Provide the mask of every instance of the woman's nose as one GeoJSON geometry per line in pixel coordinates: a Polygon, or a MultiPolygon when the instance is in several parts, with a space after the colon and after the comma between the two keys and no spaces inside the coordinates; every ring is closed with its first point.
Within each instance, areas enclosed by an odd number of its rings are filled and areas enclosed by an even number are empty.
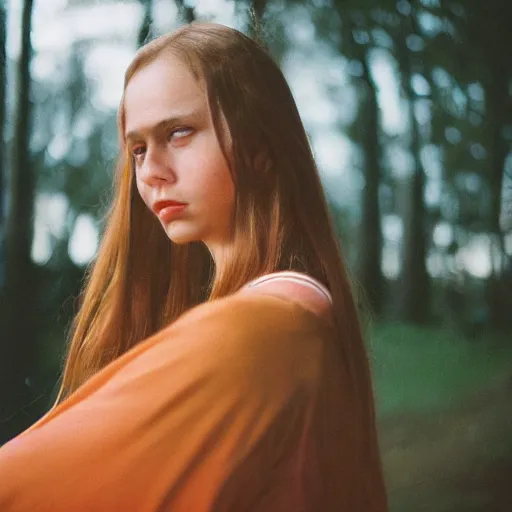
{"type": "Polygon", "coordinates": [[[166,151],[164,149],[152,147],[147,149],[143,164],[141,170],[141,179],[148,185],[158,185],[164,182],[173,183],[176,178],[166,151]]]}

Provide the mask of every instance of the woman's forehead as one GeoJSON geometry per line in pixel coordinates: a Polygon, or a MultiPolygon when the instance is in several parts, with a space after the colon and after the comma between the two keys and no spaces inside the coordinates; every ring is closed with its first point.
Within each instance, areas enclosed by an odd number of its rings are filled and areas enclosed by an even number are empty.
{"type": "Polygon", "coordinates": [[[206,93],[201,83],[196,80],[185,64],[175,57],[167,56],[158,58],[138,71],[129,81],[126,88],[124,98],[125,132],[139,131],[152,126],[164,119],[189,115],[193,112],[200,114],[202,110],[208,110],[206,93]]]}

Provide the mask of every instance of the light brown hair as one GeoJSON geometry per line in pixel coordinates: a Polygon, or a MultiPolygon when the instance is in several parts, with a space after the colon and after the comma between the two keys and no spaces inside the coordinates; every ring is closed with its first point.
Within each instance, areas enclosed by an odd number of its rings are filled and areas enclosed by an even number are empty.
{"type": "Polygon", "coordinates": [[[89,273],[80,311],[75,319],[59,400],[70,394],[94,373],[141,341],[171,322],[192,306],[232,294],[255,277],[277,270],[290,269],[305,272],[325,284],[332,293],[340,352],[359,412],[363,431],[360,436],[368,442],[368,455],[376,464],[377,450],[370,371],[355,303],[310,145],[289,87],[279,68],[261,46],[238,31],[220,25],[194,23],[156,39],[140,49],[126,72],[124,88],[136,73],[154,60],[170,54],[181,59],[205,88],[217,137],[228,162],[235,189],[232,254],[220,274],[215,271],[209,252],[201,242],[178,246],[169,240],[155,217],[142,202],[136,187],[132,162],[124,143],[124,106],[121,100],[118,119],[121,146],[112,206],[97,258],[89,273]],[[223,118],[227,125],[232,144],[228,159],[223,118]]]}

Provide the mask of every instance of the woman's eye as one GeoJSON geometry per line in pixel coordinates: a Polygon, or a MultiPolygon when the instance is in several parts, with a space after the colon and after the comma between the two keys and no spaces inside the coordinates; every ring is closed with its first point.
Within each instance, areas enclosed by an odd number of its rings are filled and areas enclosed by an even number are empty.
{"type": "Polygon", "coordinates": [[[192,130],[191,128],[183,127],[171,130],[169,134],[169,138],[183,138],[186,136],[191,134],[192,130]]]}
{"type": "Polygon", "coordinates": [[[143,146],[137,146],[132,149],[132,154],[135,158],[139,158],[140,157],[144,154],[145,150],[145,147],[143,146]]]}

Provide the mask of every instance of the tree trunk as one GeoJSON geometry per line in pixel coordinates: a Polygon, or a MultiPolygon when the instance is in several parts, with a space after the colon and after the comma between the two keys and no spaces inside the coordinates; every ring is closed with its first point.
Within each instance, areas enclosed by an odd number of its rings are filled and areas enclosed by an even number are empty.
{"type": "Polygon", "coordinates": [[[364,156],[364,173],[365,183],[362,193],[361,232],[360,255],[358,262],[357,274],[372,311],[377,315],[382,313],[384,286],[384,281],[381,264],[382,254],[382,237],[379,190],[381,176],[380,159],[381,161],[379,134],[379,112],[376,91],[376,86],[371,75],[368,63],[367,49],[360,59],[363,66],[363,81],[365,85],[365,97],[362,114],[363,118],[361,142],[364,156]]]}
{"type": "MultiPolygon", "coordinates": [[[[508,154],[508,145],[503,136],[504,128],[510,121],[507,115],[506,105],[509,101],[507,74],[505,70],[494,60],[495,65],[490,67],[490,78],[485,86],[486,92],[487,117],[490,136],[490,157],[489,176],[491,196],[491,209],[489,223],[489,233],[491,237],[492,264],[492,272],[487,284],[487,296],[490,324],[500,327],[505,327],[510,321],[510,292],[506,283],[502,282],[505,272],[505,263],[507,256],[505,250],[504,234],[501,229],[500,220],[502,205],[502,191],[504,179],[505,162],[508,154]]],[[[492,62],[493,56],[488,59],[492,62]]]]}
{"type": "Polygon", "coordinates": [[[5,118],[6,96],[7,69],[6,50],[6,11],[4,1],[0,0],[0,295],[3,289],[5,276],[4,267],[5,263],[4,248],[5,230],[4,221],[4,199],[6,187],[5,178],[5,166],[6,162],[5,157],[6,152],[5,133],[5,118]]]}
{"type": "Polygon", "coordinates": [[[139,48],[148,42],[152,37],[153,11],[153,0],[141,0],[144,10],[144,14],[142,24],[139,31],[137,42],[137,46],[139,48]]]}
{"type": "Polygon", "coordinates": [[[257,40],[261,39],[262,20],[267,4],[268,0],[251,0],[249,11],[249,22],[248,31],[250,37],[257,40]]]}
{"type": "Polygon", "coordinates": [[[409,104],[410,150],[413,157],[414,165],[412,176],[410,180],[410,191],[405,210],[402,215],[404,229],[402,259],[402,269],[400,283],[400,294],[398,300],[398,311],[402,321],[415,323],[426,323],[430,316],[430,281],[426,266],[427,240],[426,209],[424,201],[425,173],[420,157],[421,144],[420,135],[414,112],[415,103],[417,98],[411,86],[412,66],[410,52],[404,43],[407,34],[403,34],[402,40],[397,42],[397,55],[401,72],[401,84],[403,93],[409,104]]]}
{"type": "Polygon", "coordinates": [[[0,442],[8,439],[30,424],[34,420],[25,414],[23,407],[27,406],[33,397],[28,385],[31,374],[32,361],[36,351],[36,338],[34,330],[34,269],[31,259],[31,246],[33,238],[33,211],[35,182],[29,155],[30,119],[30,62],[32,50],[30,41],[33,0],[25,0],[23,7],[22,22],[22,45],[18,68],[17,95],[17,109],[14,127],[14,139],[10,185],[11,199],[7,215],[6,260],[6,299],[2,311],[4,313],[5,339],[2,335],[0,366],[0,442]]]}
{"type": "Polygon", "coordinates": [[[340,47],[340,52],[345,55],[349,55],[361,63],[363,72],[358,88],[362,91],[362,96],[360,112],[354,134],[361,146],[363,157],[363,165],[364,185],[361,198],[361,214],[360,239],[356,269],[356,275],[363,292],[364,297],[374,314],[381,315],[383,311],[384,281],[381,262],[382,258],[382,246],[383,240],[382,233],[379,188],[381,183],[382,174],[381,165],[381,146],[379,134],[380,124],[379,107],[377,97],[377,87],[372,76],[369,63],[369,53],[372,47],[367,44],[358,44],[354,37],[354,33],[358,29],[367,30],[367,24],[366,17],[358,11],[353,12],[344,5],[339,5],[338,13],[345,27],[345,40],[342,33],[342,41],[346,42],[347,48],[340,47]]]}
{"type": "Polygon", "coordinates": [[[175,0],[175,2],[178,8],[180,15],[186,23],[192,23],[196,18],[195,11],[193,7],[190,7],[185,4],[185,0],[175,0]]]}
{"type": "Polygon", "coordinates": [[[424,171],[417,152],[419,148],[418,132],[417,127],[411,130],[412,139],[411,148],[414,160],[414,169],[410,185],[410,192],[408,207],[403,216],[404,229],[400,300],[400,316],[405,322],[424,323],[430,318],[430,282],[426,267],[426,214],[424,202],[424,190],[425,184],[424,171]]]}

